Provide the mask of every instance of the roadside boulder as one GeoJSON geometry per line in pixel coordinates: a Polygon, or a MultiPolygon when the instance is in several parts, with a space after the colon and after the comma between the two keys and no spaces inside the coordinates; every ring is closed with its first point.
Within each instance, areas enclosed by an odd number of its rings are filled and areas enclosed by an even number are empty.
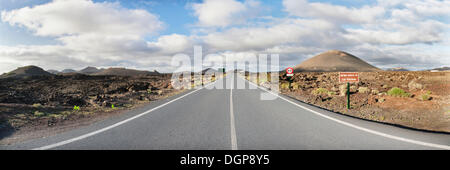
{"type": "Polygon", "coordinates": [[[350,88],[350,92],[353,93],[357,92],[357,86],[351,85],[350,88]]]}
{"type": "Polygon", "coordinates": [[[372,95],[376,95],[380,92],[376,89],[372,89],[371,92],[372,95]]]}
{"type": "Polygon", "coordinates": [[[339,89],[333,86],[330,90],[330,91],[337,92],[339,91],[339,89]]]}
{"type": "Polygon", "coordinates": [[[340,96],[345,96],[347,92],[347,85],[345,84],[343,84],[339,86],[339,90],[340,96]]]}
{"type": "Polygon", "coordinates": [[[359,93],[369,93],[370,91],[371,90],[367,87],[359,87],[358,90],[359,93]]]}
{"type": "Polygon", "coordinates": [[[414,80],[413,80],[409,82],[408,85],[409,90],[418,90],[423,89],[423,85],[419,83],[418,83],[414,80]]]}

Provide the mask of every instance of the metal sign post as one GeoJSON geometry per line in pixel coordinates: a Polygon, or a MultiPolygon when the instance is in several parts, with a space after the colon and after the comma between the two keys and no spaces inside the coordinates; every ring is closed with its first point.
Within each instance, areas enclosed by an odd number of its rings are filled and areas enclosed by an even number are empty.
{"type": "Polygon", "coordinates": [[[293,74],[294,76],[293,72],[293,68],[292,67],[288,67],[287,69],[286,67],[286,76],[290,78],[288,78],[289,82],[289,89],[291,89],[291,84],[293,80],[293,74]]]}
{"type": "Polygon", "coordinates": [[[359,82],[359,73],[355,72],[340,72],[339,75],[339,82],[342,83],[347,83],[347,108],[350,109],[350,83],[355,83],[359,82]]]}

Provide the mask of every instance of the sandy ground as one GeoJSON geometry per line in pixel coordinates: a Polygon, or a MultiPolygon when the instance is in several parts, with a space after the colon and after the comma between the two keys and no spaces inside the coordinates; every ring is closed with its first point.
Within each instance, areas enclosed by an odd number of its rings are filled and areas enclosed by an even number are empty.
{"type": "MultiPolygon", "coordinates": [[[[280,88],[282,93],[304,102],[318,106],[337,113],[380,122],[422,130],[444,132],[450,132],[450,72],[360,72],[360,82],[351,84],[350,94],[351,100],[351,109],[347,109],[346,84],[340,84],[338,80],[338,72],[324,72],[296,73],[290,87],[284,74],[280,74],[280,88]],[[405,97],[401,97],[390,95],[388,91],[395,87],[402,89],[409,96],[405,97]]],[[[256,83],[258,78],[251,78],[247,74],[247,78],[256,83]]],[[[270,80],[265,79],[257,83],[263,84],[270,80]]]]}

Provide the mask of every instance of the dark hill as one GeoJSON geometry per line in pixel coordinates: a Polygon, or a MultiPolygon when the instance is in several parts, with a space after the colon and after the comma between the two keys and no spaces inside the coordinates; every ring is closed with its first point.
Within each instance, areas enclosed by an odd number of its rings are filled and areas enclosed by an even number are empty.
{"type": "Polygon", "coordinates": [[[1,78],[18,77],[22,77],[39,76],[49,76],[54,75],[46,71],[39,67],[35,66],[27,66],[23,67],[20,67],[15,70],[11,71],[12,72],[5,73],[0,76],[1,78]]]}

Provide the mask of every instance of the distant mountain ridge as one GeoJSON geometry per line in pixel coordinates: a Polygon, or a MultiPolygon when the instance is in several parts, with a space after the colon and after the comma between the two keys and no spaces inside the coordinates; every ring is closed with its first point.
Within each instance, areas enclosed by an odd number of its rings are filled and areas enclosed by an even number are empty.
{"type": "Polygon", "coordinates": [[[155,70],[153,72],[149,71],[129,69],[123,68],[118,68],[98,69],[95,67],[87,67],[78,71],[71,69],[65,69],[61,71],[53,70],[48,70],[46,71],[39,67],[30,65],[30,66],[20,67],[10,72],[0,75],[0,78],[18,77],[39,76],[65,75],[78,75],[76,74],[85,75],[104,75],[127,76],[137,76],[156,75],[161,74],[155,70]]]}
{"type": "Polygon", "coordinates": [[[443,67],[431,69],[429,70],[435,70],[442,71],[446,71],[450,70],[450,67],[447,67],[445,66],[443,67]]]}
{"type": "Polygon", "coordinates": [[[136,76],[153,75],[159,75],[159,73],[157,72],[144,71],[131,69],[121,68],[109,68],[100,71],[96,73],[90,74],[93,75],[109,75],[126,76],[136,76]]]}
{"type": "Polygon", "coordinates": [[[98,69],[95,67],[87,66],[89,67],[87,67],[83,69],[78,71],[78,73],[87,74],[92,74],[100,72],[105,69],[98,69]]]}
{"type": "Polygon", "coordinates": [[[70,69],[65,69],[60,72],[62,73],[73,73],[78,71],[71,69],[70,69]]]}
{"type": "Polygon", "coordinates": [[[57,70],[53,70],[51,69],[46,71],[52,74],[57,74],[61,73],[57,70]]]}
{"type": "Polygon", "coordinates": [[[411,71],[407,69],[402,67],[397,67],[395,68],[389,68],[385,70],[387,71],[411,71]]]}

